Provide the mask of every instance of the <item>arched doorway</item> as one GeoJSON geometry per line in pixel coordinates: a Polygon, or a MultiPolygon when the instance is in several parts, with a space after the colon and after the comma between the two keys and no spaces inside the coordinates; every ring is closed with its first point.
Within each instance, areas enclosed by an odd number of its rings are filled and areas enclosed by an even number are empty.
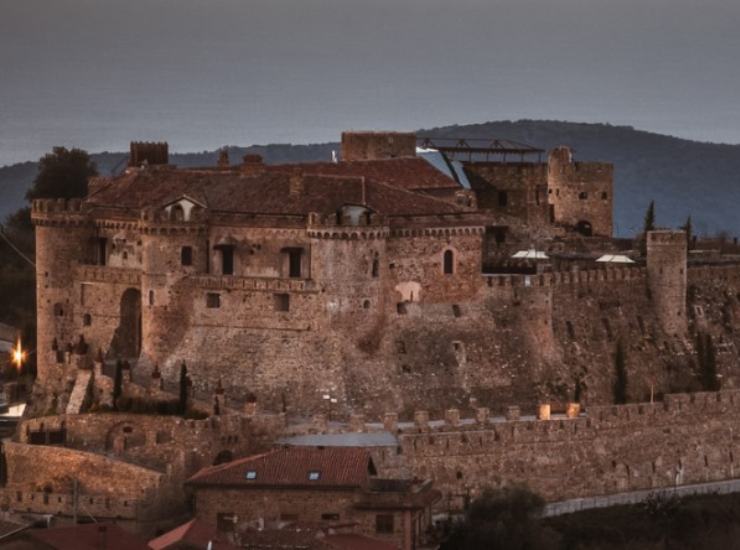
{"type": "Polygon", "coordinates": [[[121,358],[136,358],[140,355],[142,334],[141,307],[141,293],[138,289],[129,288],[123,293],[120,303],[120,321],[112,342],[111,347],[117,356],[121,358]]]}
{"type": "Polygon", "coordinates": [[[577,232],[584,236],[588,237],[592,236],[592,226],[590,222],[583,220],[577,223],[575,228],[577,232]]]}

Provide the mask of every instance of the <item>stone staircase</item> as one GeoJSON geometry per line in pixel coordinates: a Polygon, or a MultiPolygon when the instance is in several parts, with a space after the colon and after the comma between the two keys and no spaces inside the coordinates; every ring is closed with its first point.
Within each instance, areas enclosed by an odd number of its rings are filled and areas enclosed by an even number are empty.
{"type": "Polygon", "coordinates": [[[86,370],[78,370],[74,385],[69,400],[66,407],[66,414],[79,414],[84,403],[90,387],[92,371],[86,370]]]}

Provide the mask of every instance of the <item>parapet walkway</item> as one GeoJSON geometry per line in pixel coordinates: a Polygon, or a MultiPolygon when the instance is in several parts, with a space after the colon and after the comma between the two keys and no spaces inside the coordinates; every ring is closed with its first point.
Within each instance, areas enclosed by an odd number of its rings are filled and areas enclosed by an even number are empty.
{"type": "Polygon", "coordinates": [[[591,509],[633,504],[643,502],[652,497],[680,497],[707,494],[726,494],[740,492],[740,479],[729,480],[673,487],[651,489],[600,496],[585,498],[579,498],[546,504],[543,511],[543,517],[549,517],[567,514],[591,509]]]}

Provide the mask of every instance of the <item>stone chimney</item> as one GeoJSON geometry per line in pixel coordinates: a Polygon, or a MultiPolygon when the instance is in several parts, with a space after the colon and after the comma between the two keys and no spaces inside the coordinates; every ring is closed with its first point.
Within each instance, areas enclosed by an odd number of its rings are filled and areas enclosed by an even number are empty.
{"type": "Polygon", "coordinates": [[[130,142],[130,149],[129,166],[135,167],[159,165],[166,165],[169,163],[168,152],[168,142],[130,142]]]}
{"type": "Polygon", "coordinates": [[[360,132],[348,131],[341,134],[341,157],[343,161],[380,160],[401,157],[414,157],[416,153],[416,134],[409,132],[360,132]]]}
{"type": "Polygon", "coordinates": [[[224,148],[219,151],[217,165],[220,167],[228,167],[230,164],[229,158],[228,149],[224,148]]]}
{"type": "Polygon", "coordinates": [[[257,154],[246,154],[243,158],[241,169],[242,173],[249,175],[255,175],[264,172],[265,168],[262,156],[257,154]]]}
{"type": "Polygon", "coordinates": [[[292,197],[297,197],[302,195],[304,187],[303,176],[302,174],[291,174],[289,182],[289,195],[292,197]]]}

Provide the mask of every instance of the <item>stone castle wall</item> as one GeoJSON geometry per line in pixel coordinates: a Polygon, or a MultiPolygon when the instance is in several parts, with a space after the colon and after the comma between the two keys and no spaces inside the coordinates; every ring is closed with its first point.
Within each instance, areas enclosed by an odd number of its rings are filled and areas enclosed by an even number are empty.
{"type": "MultiPolygon", "coordinates": [[[[413,476],[432,479],[444,496],[439,506],[460,509],[467,497],[473,497],[486,487],[501,487],[522,482],[550,501],[728,479],[736,476],[740,467],[740,423],[734,413],[740,403],[740,390],[730,390],[714,393],[668,394],[662,402],[588,407],[585,413],[569,419],[564,415],[549,416],[541,421],[534,416],[520,416],[519,407],[509,408],[507,418],[490,416],[488,408],[478,409],[474,418],[462,418],[459,410],[449,410],[440,421],[423,411],[416,411],[414,423],[398,423],[398,414],[386,415],[384,428],[397,435],[398,448],[373,448],[373,456],[382,476],[413,476]]],[[[372,431],[383,429],[381,424],[365,424],[354,422],[355,431],[372,431]]]]}

